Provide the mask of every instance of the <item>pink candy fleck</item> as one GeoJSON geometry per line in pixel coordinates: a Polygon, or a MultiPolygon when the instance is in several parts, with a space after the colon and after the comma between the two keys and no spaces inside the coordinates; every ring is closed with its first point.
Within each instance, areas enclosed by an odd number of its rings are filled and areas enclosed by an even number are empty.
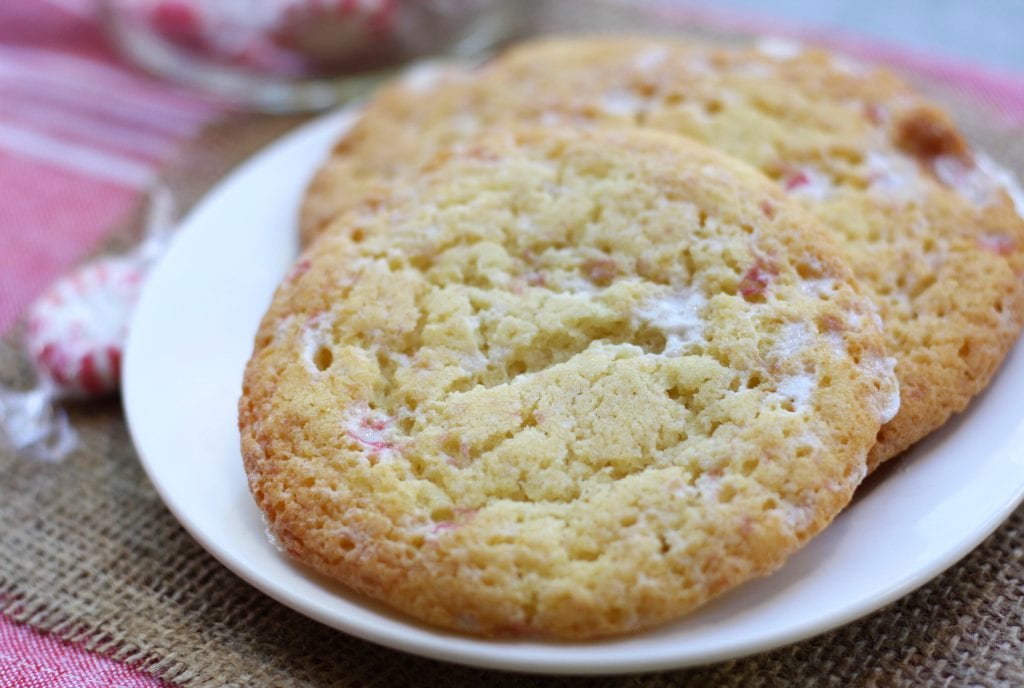
{"type": "Polygon", "coordinates": [[[744,300],[751,301],[762,298],[773,279],[778,273],[777,268],[759,256],[740,280],[739,291],[744,300]]]}
{"type": "Polygon", "coordinates": [[[382,415],[365,415],[354,422],[350,422],[346,428],[346,435],[360,444],[375,450],[389,450],[394,448],[394,443],[389,434],[395,419],[382,415]]]}
{"type": "Polygon", "coordinates": [[[863,110],[865,116],[872,124],[879,125],[884,124],[887,118],[885,110],[878,103],[864,103],[863,110]]]}
{"type": "Polygon", "coordinates": [[[810,178],[806,172],[799,170],[786,176],[783,182],[784,187],[787,191],[791,191],[807,185],[810,183],[810,178]]]}
{"type": "Polygon", "coordinates": [[[304,274],[308,271],[311,266],[311,261],[307,258],[303,258],[296,263],[290,270],[285,277],[285,281],[289,283],[294,283],[304,274]]]}
{"type": "Polygon", "coordinates": [[[1016,241],[1010,236],[1001,232],[985,233],[977,239],[978,245],[982,248],[1002,256],[1008,256],[1014,253],[1017,247],[1016,241]]]}
{"type": "Polygon", "coordinates": [[[465,525],[477,514],[478,509],[469,507],[457,507],[453,509],[454,516],[452,519],[438,522],[431,527],[431,532],[436,533],[456,530],[465,525]]]}
{"type": "Polygon", "coordinates": [[[590,281],[596,284],[603,285],[607,284],[613,280],[618,273],[618,267],[615,261],[609,258],[603,258],[601,259],[594,259],[586,261],[582,266],[590,281]]]}
{"type": "Polygon", "coordinates": [[[546,278],[543,272],[532,272],[526,274],[524,277],[527,284],[531,286],[546,286],[546,278]]]}
{"type": "Polygon", "coordinates": [[[515,294],[522,294],[524,290],[524,286],[538,287],[542,287],[546,285],[546,277],[544,273],[540,272],[530,272],[512,280],[509,287],[511,292],[515,294]]]}
{"type": "Polygon", "coordinates": [[[832,180],[820,170],[810,166],[798,166],[788,163],[783,165],[780,183],[787,192],[807,198],[820,200],[828,196],[832,188],[832,180]]]}

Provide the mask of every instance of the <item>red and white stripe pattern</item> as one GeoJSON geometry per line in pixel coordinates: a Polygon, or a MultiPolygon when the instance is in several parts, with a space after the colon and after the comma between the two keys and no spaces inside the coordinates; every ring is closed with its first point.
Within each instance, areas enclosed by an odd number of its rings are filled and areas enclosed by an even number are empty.
{"type": "Polygon", "coordinates": [[[22,688],[169,688],[168,684],[114,661],[72,646],[0,617],[0,686],[22,688]]]}
{"type": "Polygon", "coordinates": [[[81,260],[130,207],[180,145],[220,112],[220,108],[196,95],[168,86],[122,63],[109,47],[95,18],[93,0],[1,0],[0,5],[0,185],[4,199],[0,209],[0,333],[7,329],[46,286],[81,260]]]}
{"type": "MultiPolygon", "coordinates": [[[[178,145],[219,114],[218,107],[159,82],[121,63],[106,43],[95,17],[95,0],[0,0],[0,335],[54,280],[81,262],[140,197],[178,145]]],[[[160,688],[166,684],[151,676],[41,634],[0,616],[0,686],[160,688]]],[[[40,353],[56,374],[85,387],[101,388],[119,365],[119,350],[98,345],[94,338],[91,355],[40,353]],[[65,367],[59,357],[66,356],[73,367],[77,356],[77,369],[65,367]]],[[[131,280],[131,272],[110,267],[80,276],[81,286],[68,283],[58,289],[70,292],[58,297],[72,303],[91,280],[131,280]]],[[[41,342],[46,328],[39,322],[29,326],[41,342]]],[[[129,290],[122,290],[118,299],[131,298],[129,290]]]]}
{"type": "Polygon", "coordinates": [[[26,345],[37,371],[63,396],[87,397],[113,392],[118,386],[122,351],[134,305],[138,297],[144,274],[143,261],[133,256],[100,258],[79,268],[50,286],[28,311],[26,345]]]}

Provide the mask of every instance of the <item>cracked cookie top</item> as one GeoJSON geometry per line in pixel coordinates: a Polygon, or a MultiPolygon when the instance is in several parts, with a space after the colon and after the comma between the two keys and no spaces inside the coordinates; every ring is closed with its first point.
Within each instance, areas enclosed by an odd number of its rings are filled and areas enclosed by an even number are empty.
{"type": "Polygon", "coordinates": [[[887,348],[896,359],[903,400],[899,414],[883,428],[868,460],[872,467],[902,451],[944,423],[986,386],[1024,325],[1024,195],[1007,172],[970,147],[946,113],[886,70],[780,40],[745,46],[719,46],[649,37],[556,37],[521,44],[475,73],[447,68],[384,89],[322,167],[306,195],[302,231],[308,241],[333,213],[373,197],[378,179],[400,177],[414,159],[499,121],[559,123],[575,126],[636,126],[690,136],[756,166],[822,221],[876,305],[884,325],[887,348]]]}
{"type": "Polygon", "coordinates": [[[580,638],[626,632],[677,617],[728,588],[774,569],[839,513],[866,472],[865,457],[879,427],[897,411],[897,386],[870,301],[861,295],[833,246],[808,215],[753,169],[681,137],[636,130],[500,128],[436,153],[374,203],[337,218],[287,275],[261,325],[239,403],[243,453],[251,490],[279,544],[293,556],[352,587],[429,622],[470,633],[580,638]]]}

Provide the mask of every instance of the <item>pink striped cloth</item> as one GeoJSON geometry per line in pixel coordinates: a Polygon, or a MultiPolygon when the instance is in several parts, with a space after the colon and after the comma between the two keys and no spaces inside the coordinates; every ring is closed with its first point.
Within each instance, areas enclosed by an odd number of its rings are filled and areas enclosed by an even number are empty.
{"type": "MultiPolygon", "coordinates": [[[[217,107],[191,94],[178,91],[120,63],[107,44],[96,19],[92,0],[0,0],[0,237],[0,334],[9,328],[24,309],[48,284],[83,259],[138,199],[172,151],[220,113],[217,107]]],[[[27,688],[158,688],[165,683],[134,669],[61,642],[0,616],[0,686],[27,688]]]]}
{"type": "Polygon", "coordinates": [[[0,187],[3,191],[0,221],[0,333],[7,329],[37,294],[90,251],[154,178],[157,169],[173,150],[219,112],[216,107],[192,95],[179,92],[121,64],[110,50],[94,17],[92,0],[1,0],[0,5],[0,187]]]}
{"type": "MultiPolygon", "coordinates": [[[[82,259],[133,204],[174,149],[221,112],[215,105],[156,81],[120,63],[105,42],[94,15],[92,0],[0,0],[0,251],[0,334],[7,330],[33,298],[52,281],[82,259]]],[[[772,34],[826,43],[860,57],[889,63],[950,84],[996,106],[1009,120],[1024,123],[1024,79],[1017,75],[999,74],[838,33],[810,31],[769,18],[711,10],[681,9],[664,4],[674,23],[691,23],[744,33],[772,34]]],[[[31,688],[111,686],[127,688],[164,686],[162,682],[131,668],[64,643],[0,616],[0,686],[31,688]]]]}
{"type": "Polygon", "coordinates": [[[0,686],[21,688],[167,688],[165,683],[126,666],[91,653],[63,644],[23,626],[4,620],[0,625],[0,686]]]}

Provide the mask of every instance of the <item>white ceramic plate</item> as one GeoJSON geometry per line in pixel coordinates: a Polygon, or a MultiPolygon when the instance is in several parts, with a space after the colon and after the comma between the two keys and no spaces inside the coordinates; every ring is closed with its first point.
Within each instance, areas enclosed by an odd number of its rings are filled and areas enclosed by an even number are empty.
{"type": "Polygon", "coordinates": [[[351,116],[340,112],[309,124],[255,157],[214,190],[184,223],[170,250],[149,279],[140,302],[125,357],[124,401],[131,432],[145,469],[170,510],[205,548],[241,577],[284,604],[337,629],[383,645],[434,658],[487,667],[536,672],[593,674],[665,669],[715,661],[777,647],[836,627],[874,610],[920,586],[965,555],[1008,516],[1024,495],[1024,408],[1018,391],[1024,380],[1024,346],[1016,347],[990,389],[963,415],[917,447],[879,480],[872,479],[830,528],[773,575],[741,587],[679,622],[625,638],[585,643],[480,640],[429,628],[337,586],[288,559],[272,546],[245,484],[236,425],[236,403],[254,332],[275,287],[297,253],[296,210],[305,182],[351,116]]]}

